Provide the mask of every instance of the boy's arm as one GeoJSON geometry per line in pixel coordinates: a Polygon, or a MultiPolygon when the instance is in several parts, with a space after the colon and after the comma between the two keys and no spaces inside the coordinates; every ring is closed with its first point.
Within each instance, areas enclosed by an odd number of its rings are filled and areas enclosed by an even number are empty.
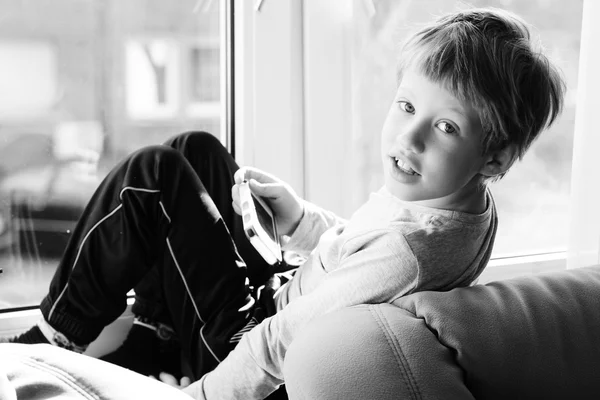
{"type": "Polygon", "coordinates": [[[197,399],[263,399],[285,381],[282,372],[283,363],[286,352],[298,331],[314,318],[341,308],[359,304],[385,302],[411,291],[416,285],[418,274],[417,262],[402,236],[388,233],[371,241],[369,246],[344,258],[337,269],[324,275],[319,286],[309,293],[293,300],[282,310],[274,316],[265,320],[251,331],[245,334],[239,344],[217,368],[186,389],[187,393],[192,395],[197,399]]]}
{"type": "Polygon", "coordinates": [[[284,251],[289,250],[293,251],[305,257],[306,257],[316,248],[320,238],[323,233],[330,228],[339,224],[345,224],[346,220],[336,215],[332,212],[319,207],[303,199],[304,210],[304,214],[295,230],[291,236],[284,236],[282,242],[282,248],[284,251]]]}

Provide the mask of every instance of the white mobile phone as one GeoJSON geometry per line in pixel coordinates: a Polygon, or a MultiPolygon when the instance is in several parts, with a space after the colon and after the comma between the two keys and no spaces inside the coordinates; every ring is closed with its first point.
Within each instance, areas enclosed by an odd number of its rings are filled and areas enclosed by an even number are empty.
{"type": "Polygon", "coordinates": [[[274,215],[272,211],[265,201],[251,192],[248,181],[244,181],[240,186],[240,201],[242,213],[244,232],[251,243],[268,264],[273,265],[282,261],[282,255],[280,241],[274,215]]]}

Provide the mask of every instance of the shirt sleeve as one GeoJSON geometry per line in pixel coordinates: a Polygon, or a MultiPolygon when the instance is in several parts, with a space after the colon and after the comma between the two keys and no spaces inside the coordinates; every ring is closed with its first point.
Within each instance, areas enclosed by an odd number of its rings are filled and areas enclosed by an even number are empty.
{"type": "Polygon", "coordinates": [[[298,226],[291,236],[285,237],[282,242],[282,250],[290,250],[306,257],[316,248],[320,238],[323,233],[330,228],[339,224],[345,224],[346,220],[329,211],[323,209],[310,202],[304,200],[304,214],[298,226]]]}
{"type": "Polygon", "coordinates": [[[418,276],[418,264],[402,235],[388,232],[370,242],[370,244],[351,254],[341,256],[339,268],[327,274],[319,285],[311,292],[295,299],[276,315],[265,320],[251,331],[245,334],[239,344],[218,366],[190,388],[198,399],[206,399],[210,400],[239,398],[248,399],[263,399],[285,381],[282,372],[285,354],[299,329],[318,316],[346,307],[359,304],[387,302],[409,292],[416,287],[418,276]]]}

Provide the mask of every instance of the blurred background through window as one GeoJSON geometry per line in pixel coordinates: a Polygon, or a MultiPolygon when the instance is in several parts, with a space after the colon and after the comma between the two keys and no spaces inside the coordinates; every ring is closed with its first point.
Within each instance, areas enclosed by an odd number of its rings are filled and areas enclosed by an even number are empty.
{"type": "Polygon", "coordinates": [[[36,306],[47,292],[48,284],[77,219],[95,188],[110,169],[129,152],[145,145],[160,143],[172,135],[187,130],[205,130],[222,139],[220,107],[221,80],[220,51],[220,1],[181,0],[176,3],[163,0],[0,0],[0,60],[0,212],[0,265],[4,271],[0,276],[0,309],[36,306]]]}

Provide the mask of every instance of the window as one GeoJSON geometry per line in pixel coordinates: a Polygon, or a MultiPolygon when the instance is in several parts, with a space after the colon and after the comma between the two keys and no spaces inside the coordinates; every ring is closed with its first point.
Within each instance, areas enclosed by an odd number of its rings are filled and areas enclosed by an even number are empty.
{"type": "Polygon", "coordinates": [[[227,143],[223,108],[224,78],[222,53],[225,49],[223,22],[228,1],[182,0],[175,5],[168,0],[102,1],[57,0],[50,2],[18,1],[0,3],[0,14],[4,16],[0,33],[0,132],[0,268],[0,309],[4,310],[38,306],[76,222],[89,198],[101,180],[114,164],[131,151],[145,145],[159,143],[176,133],[186,130],[207,130],[227,143]]]}

